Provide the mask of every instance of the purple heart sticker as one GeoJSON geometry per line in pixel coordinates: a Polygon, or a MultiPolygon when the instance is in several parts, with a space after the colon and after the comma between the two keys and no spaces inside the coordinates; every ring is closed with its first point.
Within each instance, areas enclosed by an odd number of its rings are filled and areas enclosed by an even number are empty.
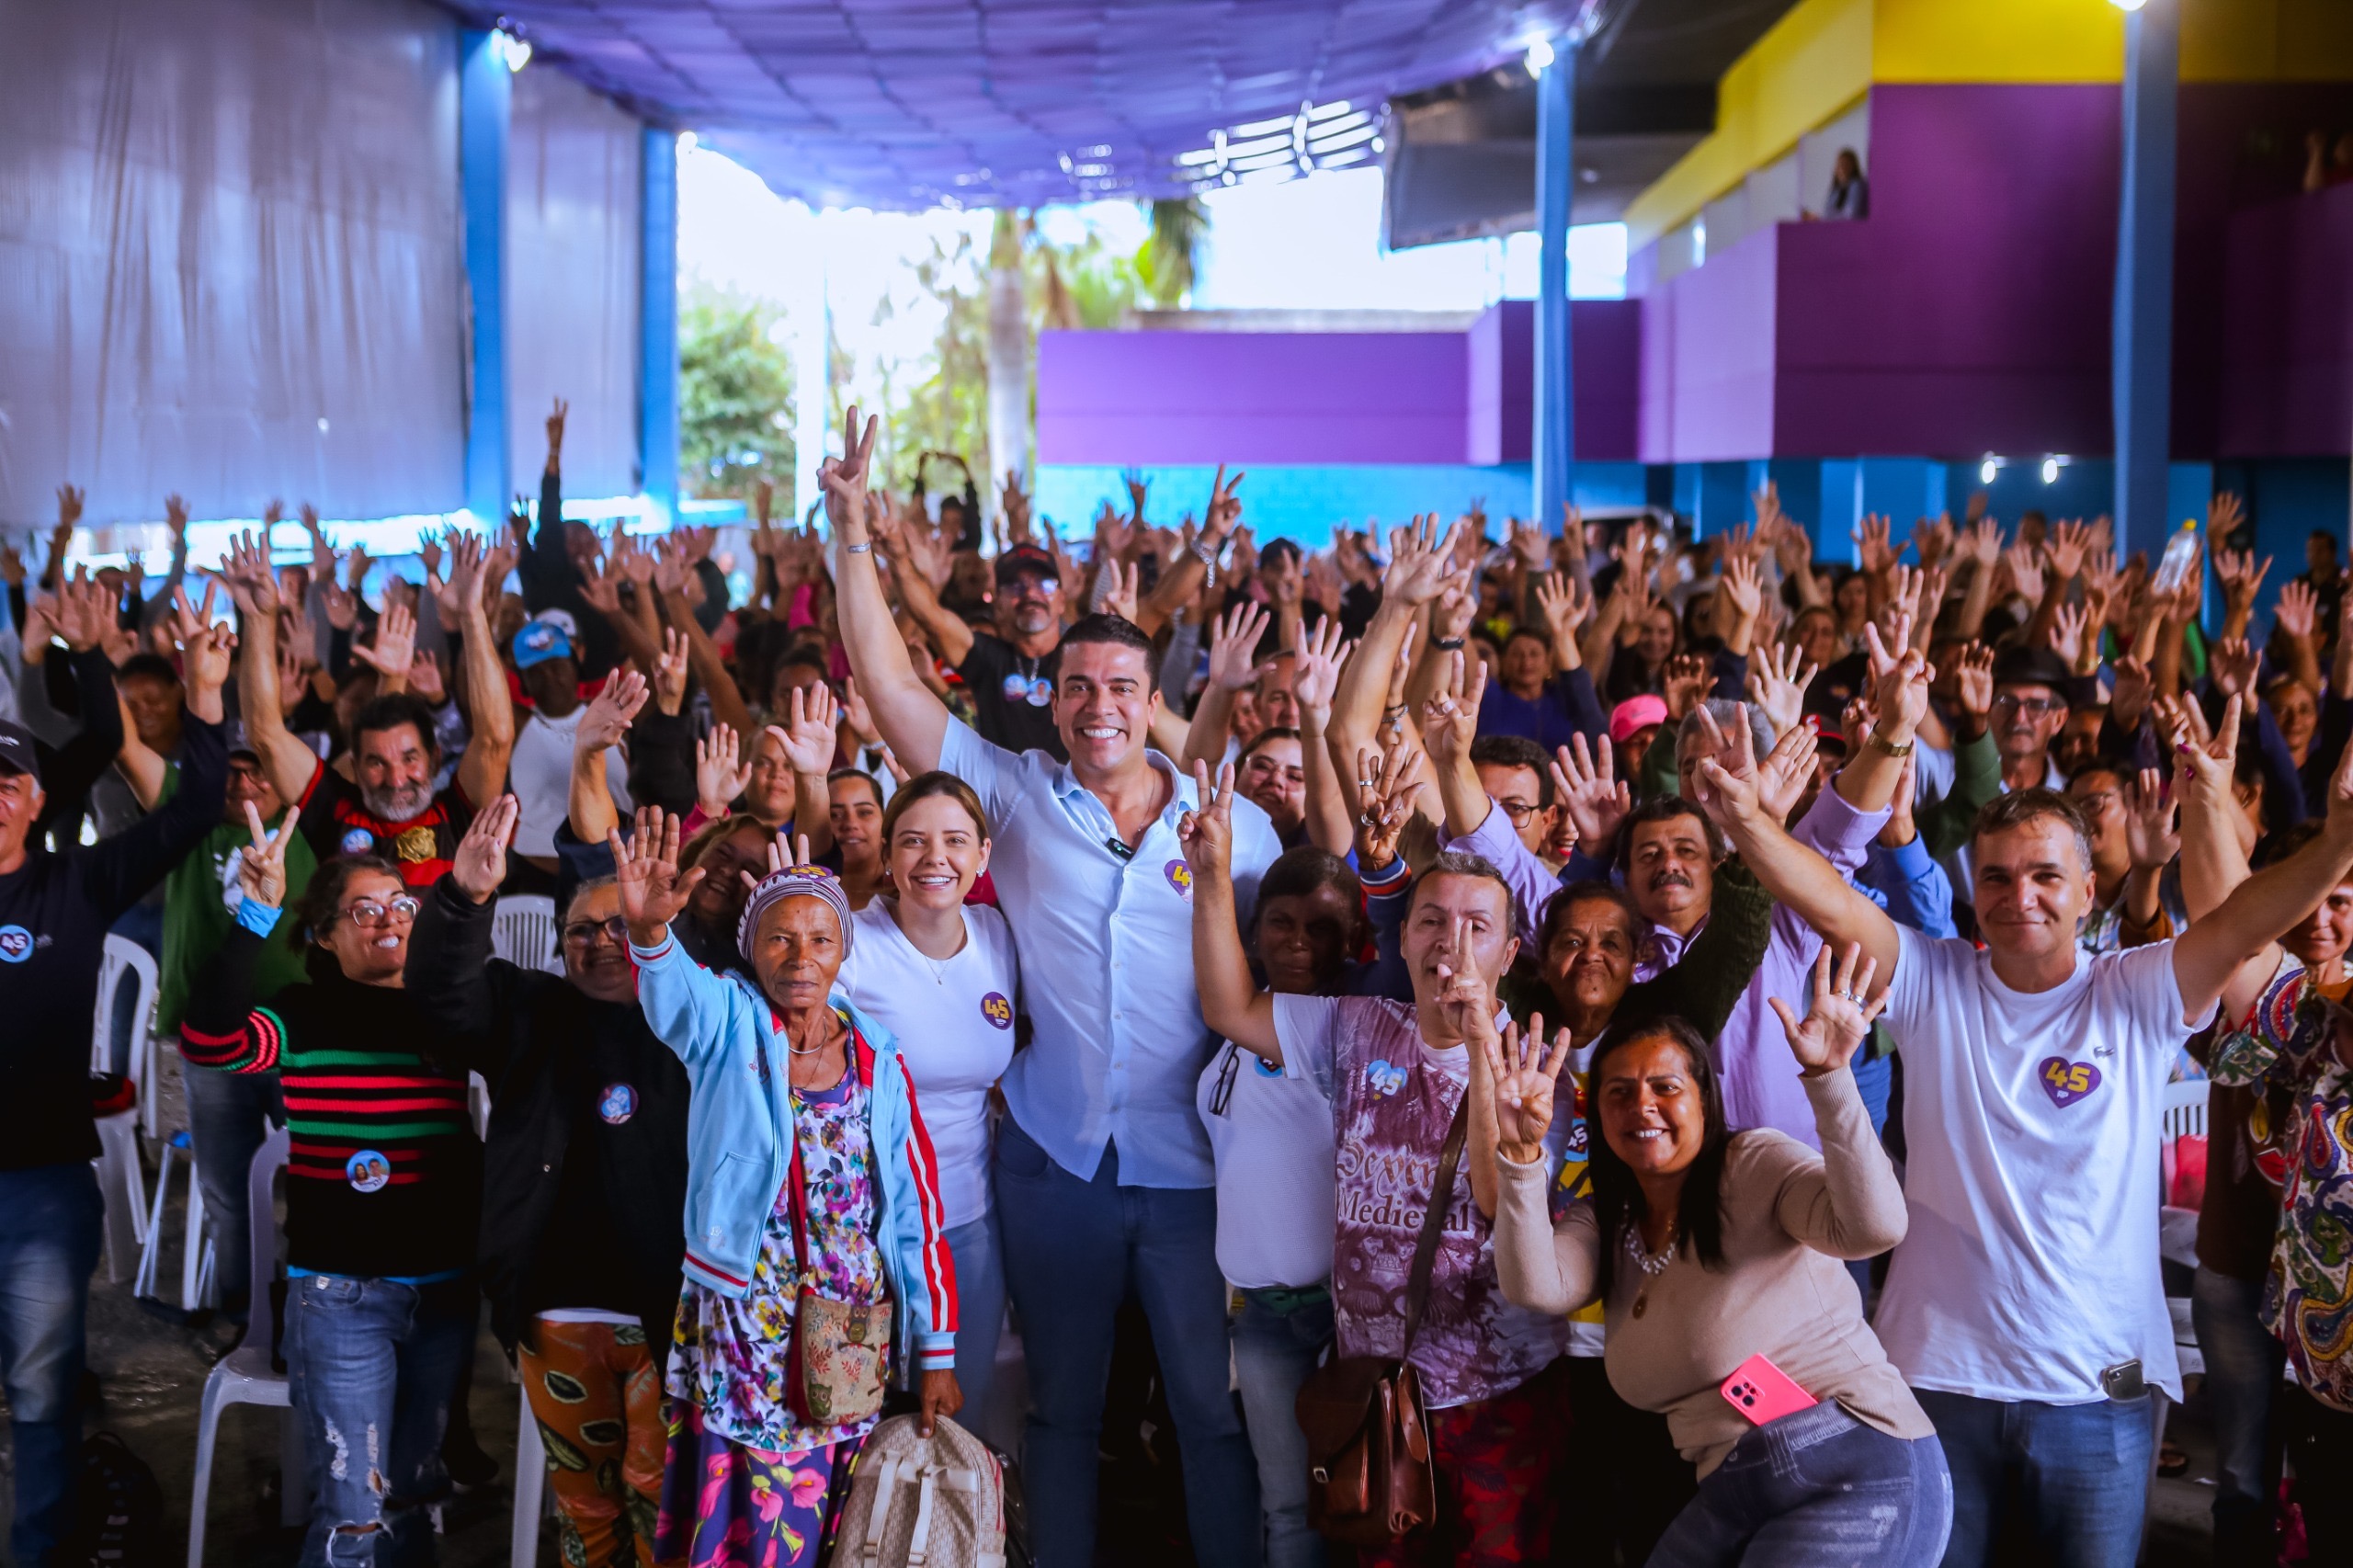
{"type": "Polygon", "coordinates": [[[2087,1062],[2072,1062],[2063,1058],[2054,1056],[2044,1060],[2038,1068],[2038,1080],[2055,1106],[2063,1108],[2087,1097],[2098,1088],[2103,1079],[2097,1065],[2087,1062]]]}

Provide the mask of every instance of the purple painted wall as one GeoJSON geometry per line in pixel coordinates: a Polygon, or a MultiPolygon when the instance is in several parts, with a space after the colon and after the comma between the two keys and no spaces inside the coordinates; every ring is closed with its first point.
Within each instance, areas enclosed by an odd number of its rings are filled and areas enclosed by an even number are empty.
{"type": "Polygon", "coordinates": [[[1652,292],[1644,302],[1643,456],[1654,461],[1889,453],[2102,450],[2108,446],[2107,360],[2118,142],[2116,89],[2098,86],[1875,86],[1871,105],[1873,217],[1867,222],[1787,224],[1758,232],[1652,292]]]}
{"type": "Polygon", "coordinates": [[[2229,458],[2344,455],[2353,447],[2353,185],[2341,185],[2316,195],[2290,197],[2236,214],[2228,224],[2219,426],[2221,453],[2229,458]]]}
{"type": "MultiPolygon", "coordinates": [[[[1044,332],[1039,339],[1037,412],[1039,461],[1057,465],[1233,463],[1332,464],[1517,463],[1530,459],[1533,304],[1505,301],[1462,333],[1044,332]]],[[[1633,460],[1640,312],[1634,301],[1582,301],[1573,303],[1578,458],[1596,461],[1633,460]]]]}
{"type": "MultiPolygon", "coordinates": [[[[1759,232],[1643,297],[1641,455],[1651,461],[1909,453],[2107,453],[2112,448],[2109,362],[2120,149],[2118,93],[2113,85],[1878,85],[1871,90],[1872,218],[1865,223],[1787,224],[1759,232]]],[[[2326,235],[2300,231],[2277,278],[2241,283],[2243,209],[2295,187],[2304,125],[2353,121],[2353,89],[2340,85],[2193,85],[2181,90],[2173,441],[2176,458],[2208,460],[2219,452],[2344,450],[2347,420],[2338,417],[2319,449],[2308,417],[2258,399],[2271,424],[2258,435],[2254,410],[2225,392],[2225,366],[2246,363],[2233,313],[2250,310],[2278,341],[2342,343],[2353,258],[2326,235]],[[2309,270],[2310,288],[2291,295],[2283,285],[2309,270]]]]}
{"type": "Polygon", "coordinates": [[[1150,331],[1144,332],[1047,332],[1040,334],[1037,392],[1038,460],[1043,463],[1444,463],[1463,461],[1468,392],[1465,337],[1461,333],[1335,334],[1150,331]]]}

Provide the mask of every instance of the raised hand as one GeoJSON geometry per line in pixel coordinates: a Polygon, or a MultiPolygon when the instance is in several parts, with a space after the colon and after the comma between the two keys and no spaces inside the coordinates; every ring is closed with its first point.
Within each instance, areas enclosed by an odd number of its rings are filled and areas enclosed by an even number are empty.
{"type": "Polygon", "coordinates": [[[1727,606],[1733,612],[1734,619],[1720,622],[1720,630],[1737,621],[1754,622],[1762,607],[1762,586],[1755,562],[1744,555],[1728,561],[1722,576],[1720,589],[1720,608],[1727,606]]]}
{"type": "Polygon", "coordinates": [[[1459,521],[1440,536],[1435,513],[1390,532],[1391,560],[1382,575],[1382,597],[1415,608],[1436,598],[1451,574],[1449,563],[1463,526],[1459,521]]]}
{"type": "MultiPolygon", "coordinates": [[[[772,875],[813,863],[807,834],[779,831],[772,835],[765,846],[766,875],[772,875]]],[[[738,875],[746,892],[756,890],[762,879],[746,870],[739,870],[738,875]]]]}
{"type": "Polygon", "coordinates": [[[1418,770],[1422,755],[1409,744],[1393,744],[1385,759],[1380,751],[1368,747],[1358,749],[1354,786],[1358,808],[1355,840],[1358,866],[1369,871],[1387,867],[1396,858],[1398,840],[1415,811],[1419,788],[1418,770]]]}
{"type": "Polygon", "coordinates": [[[1776,821],[1786,822],[1814,779],[1819,744],[1818,737],[1813,727],[1801,724],[1780,734],[1758,769],[1758,795],[1760,807],[1776,821]]]}
{"type": "Polygon", "coordinates": [[[1679,654],[1669,660],[1663,676],[1664,696],[1671,721],[1678,722],[1699,706],[1713,681],[1712,665],[1708,657],[1697,654],[1679,654]]]}
{"type": "Polygon", "coordinates": [[[258,539],[250,530],[233,535],[217,575],[228,585],[233,601],[242,614],[274,614],[280,606],[280,597],[274,570],[270,562],[266,533],[258,539]]]}
{"type": "Polygon", "coordinates": [[[861,435],[858,408],[854,405],[846,412],[844,428],[844,457],[825,459],[820,465],[818,478],[825,498],[826,512],[836,537],[846,544],[862,542],[868,513],[866,496],[871,456],[879,430],[879,420],[866,418],[861,435]]]}
{"type": "Polygon", "coordinates": [[[1867,574],[1881,575],[1895,562],[1896,554],[1891,541],[1892,519],[1882,515],[1866,515],[1851,536],[1859,550],[1859,564],[1867,574]]]}
{"type": "Polygon", "coordinates": [[[1933,521],[1925,517],[1915,520],[1911,532],[1911,540],[1923,568],[1931,568],[1953,551],[1956,533],[1949,516],[1941,515],[1933,521]]]}
{"type": "Polygon", "coordinates": [[[766,733],[777,739],[794,772],[803,775],[824,775],[831,771],[836,753],[839,708],[829,687],[822,684],[792,690],[787,726],[767,725],[766,733]]]}
{"type": "Polygon", "coordinates": [[[617,829],[608,830],[608,843],[613,856],[623,908],[632,941],[640,947],[655,947],[663,940],[668,926],[685,907],[691,893],[706,874],[700,866],[681,874],[677,867],[681,819],[650,805],[637,811],[633,836],[625,844],[617,829]]]}
{"type": "Polygon", "coordinates": [[[431,651],[420,648],[414,653],[408,672],[408,687],[413,693],[437,709],[447,699],[447,689],[438,660],[431,651]]]}
{"type": "Polygon", "coordinates": [[[2127,841],[2132,866],[2146,870],[2162,869],[2180,849],[2180,839],[2176,821],[2177,802],[2166,786],[2166,776],[2156,768],[2141,769],[2135,778],[2125,781],[2122,791],[2127,841]]]}
{"type": "Polygon", "coordinates": [[[2227,696],[2254,697],[2260,663],[2260,654],[2245,638],[2238,637],[2219,640],[2212,651],[2210,668],[2216,688],[2227,696]]]}
{"type": "Polygon", "coordinates": [[[1221,463],[1218,468],[1200,535],[1200,541],[1204,548],[1214,550],[1233,535],[1242,515],[1243,505],[1234,492],[1246,475],[1238,470],[1230,480],[1226,477],[1224,465],[1221,463]]]}
{"type": "Polygon", "coordinates": [[[1550,540],[1540,525],[1524,522],[1515,517],[1507,520],[1508,544],[1513,556],[1525,570],[1530,573],[1540,573],[1547,567],[1550,558],[1550,540]]]}
{"type": "Polygon", "coordinates": [[[1222,615],[1212,628],[1209,664],[1209,678],[1212,684],[1233,692],[1251,686],[1259,675],[1254,653],[1270,619],[1268,612],[1255,603],[1246,600],[1222,615]]]}
{"type": "Polygon", "coordinates": [[[551,410],[545,421],[545,428],[549,464],[551,470],[560,458],[568,414],[568,401],[560,397],[552,400],[551,410]]]}
{"type": "MultiPolygon", "coordinates": [[[[1990,569],[2002,554],[2004,546],[2000,524],[1974,510],[1968,519],[1960,541],[1959,553],[1964,558],[1975,561],[1982,569],[1990,569]]],[[[1980,504],[1976,496],[1972,501],[1972,509],[1980,504]]]]}
{"type": "Polygon", "coordinates": [[[2226,612],[2233,617],[2251,615],[2262,583],[2273,564],[2273,558],[2267,556],[2257,565],[2251,552],[2217,549],[2213,555],[2214,571],[2224,597],[2226,612]]]}
{"type": "Polygon", "coordinates": [[[2313,637],[2317,620],[2319,601],[2317,592],[2306,583],[2291,580],[2282,585],[2276,609],[2276,627],[2284,636],[2307,641],[2313,637]]]}
{"type": "Polygon", "coordinates": [[[247,800],[244,808],[252,843],[241,847],[237,871],[239,886],[245,898],[267,908],[282,908],[287,890],[286,852],[297,826],[301,808],[290,805],[278,830],[266,832],[256,804],[247,800]]]}
{"type": "Polygon", "coordinates": [[[387,676],[405,677],[411,671],[415,653],[415,617],[399,602],[392,602],[379,619],[372,646],[354,646],[351,655],[387,676]]]}
{"type": "Polygon", "coordinates": [[[1794,1016],[1789,1005],[1778,996],[1769,999],[1804,1076],[1819,1076],[1846,1066],[1887,1004],[1887,989],[1872,990],[1877,960],[1862,955],[1859,944],[1848,943],[1834,967],[1830,948],[1826,943],[1817,955],[1812,1004],[1802,1020],[1794,1016]]]}
{"type": "Polygon", "coordinates": [[[1802,714],[1804,694],[1818,672],[1818,666],[1806,659],[1802,647],[1792,643],[1761,648],[1750,658],[1746,684],[1749,698],[1766,713],[1777,737],[1798,726],[1802,714]]]}
{"type": "Polygon", "coordinates": [[[437,602],[446,625],[468,627],[470,634],[486,634],[486,608],[483,598],[488,568],[483,542],[478,534],[454,532],[449,541],[449,574],[446,581],[436,589],[437,602]]]}
{"type": "Polygon", "coordinates": [[[2078,520],[2060,520],[2052,525],[2044,550],[2044,563],[2049,573],[2052,591],[2063,591],[2080,572],[2093,539],[2091,528],[2078,520]]]}
{"type": "Polygon", "coordinates": [[[1908,740],[1927,710],[1933,669],[1917,651],[1908,646],[1909,616],[1899,617],[1896,640],[1893,643],[1881,642],[1876,624],[1864,628],[1874,702],[1882,736],[1897,745],[1908,740]]]}
{"type": "Polygon", "coordinates": [[[2063,604],[2054,611],[2049,640],[2052,649],[2072,669],[2085,673],[2080,667],[2088,634],[2088,609],[2084,606],[2063,604]]]}
{"type": "Polygon", "coordinates": [[[451,861],[450,878],[472,903],[479,905],[492,898],[506,880],[508,852],[520,815],[520,802],[512,793],[503,795],[473,817],[451,861]]]}
{"type": "Polygon", "coordinates": [[[1422,727],[1431,759],[1441,769],[1451,768],[1468,756],[1476,735],[1477,717],[1487,677],[1483,663],[1461,649],[1447,654],[1447,666],[1438,687],[1423,706],[1422,727]]]}
{"type": "Polygon", "coordinates": [[[1341,625],[1336,616],[1327,615],[1304,635],[1297,655],[1292,693],[1302,711],[1302,725],[1320,736],[1327,724],[1340,671],[1351,650],[1343,646],[1341,625]]]}
{"type": "Polygon", "coordinates": [[[1187,864],[1197,879],[1206,875],[1223,876],[1230,863],[1232,845],[1231,810],[1235,792],[1233,766],[1229,762],[1222,766],[1213,789],[1206,762],[1197,760],[1192,767],[1200,807],[1185,811],[1178,823],[1178,835],[1187,864]]]}
{"type": "Polygon", "coordinates": [[[597,755],[619,744],[650,697],[649,686],[643,676],[633,669],[622,669],[612,676],[587,706],[575,731],[574,750],[575,757],[597,755]]]}
{"type": "Polygon", "coordinates": [[[1480,1041],[1495,1036],[1495,1003],[1492,989],[1475,963],[1472,926],[1467,917],[1456,917],[1447,956],[1436,966],[1439,987],[1434,1001],[1449,1029],[1478,1050],[1480,1041]]]}
{"type": "Polygon", "coordinates": [[[1099,570],[1104,575],[1102,608],[1132,623],[1138,614],[1141,563],[1124,566],[1114,557],[1103,558],[1099,570]]]}
{"type": "Polygon", "coordinates": [[[1548,1051],[1543,1033],[1543,1017],[1532,1013],[1524,1034],[1517,1024],[1507,1024],[1500,1039],[1489,1034],[1478,1041],[1492,1083],[1496,1123],[1497,1153],[1513,1164],[1532,1164],[1543,1154],[1543,1140],[1552,1122],[1558,1080],[1573,1049],[1572,1034],[1564,1028],[1554,1034],[1548,1051]]]}
{"type": "Polygon", "coordinates": [[[1760,781],[1745,704],[1736,704],[1732,732],[1728,735],[1709,708],[1696,709],[1711,754],[1699,760],[1694,788],[1697,802],[1722,829],[1755,821],[1760,812],[1760,781]]]}
{"type": "Polygon", "coordinates": [[[1538,608],[1549,631],[1557,662],[1562,650],[1573,646],[1575,634],[1591,614],[1594,607],[1590,592],[1580,592],[1573,579],[1563,573],[1551,572],[1539,578],[1534,590],[1538,608]]]}
{"type": "Polygon", "coordinates": [[[716,819],[730,815],[731,803],[743,793],[750,781],[751,768],[741,761],[739,738],[734,729],[723,723],[715,726],[709,736],[696,740],[697,804],[706,817],[716,819]]]}
{"type": "Polygon", "coordinates": [[[1611,741],[1605,732],[1590,750],[1583,733],[1574,735],[1570,744],[1556,749],[1555,760],[1550,765],[1557,802],[1563,807],[1580,845],[1588,855],[1604,855],[1633,805],[1629,786],[1616,778],[1611,741]]]}

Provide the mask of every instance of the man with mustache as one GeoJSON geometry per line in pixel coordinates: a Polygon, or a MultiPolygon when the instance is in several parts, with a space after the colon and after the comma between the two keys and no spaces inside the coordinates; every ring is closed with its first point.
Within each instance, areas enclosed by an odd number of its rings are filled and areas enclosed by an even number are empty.
{"type": "Polygon", "coordinates": [[[449,542],[449,579],[436,589],[444,623],[460,635],[471,738],[448,790],[433,787],[440,763],[433,708],[385,665],[406,668],[407,650],[380,650],[378,694],[361,708],[351,728],[352,777],[347,779],[284,726],[277,653],[278,592],[265,543],[248,534],[234,541],[222,570],[241,611],[240,706],[250,743],[278,795],[300,805],[300,826],[321,862],[336,855],[378,855],[399,865],[405,885],[422,892],[447,872],[478,801],[495,801],[503,791],[515,735],[514,715],[483,602],[485,559],[481,538],[460,533],[449,542]]]}

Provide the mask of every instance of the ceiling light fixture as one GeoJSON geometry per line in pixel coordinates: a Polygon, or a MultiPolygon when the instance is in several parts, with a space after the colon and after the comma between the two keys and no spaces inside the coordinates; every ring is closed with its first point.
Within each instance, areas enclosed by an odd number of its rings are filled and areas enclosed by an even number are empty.
{"type": "Polygon", "coordinates": [[[1555,53],[1550,39],[1539,38],[1530,42],[1526,51],[1525,65],[1530,77],[1540,76],[1543,71],[1554,62],[1555,53]]]}

